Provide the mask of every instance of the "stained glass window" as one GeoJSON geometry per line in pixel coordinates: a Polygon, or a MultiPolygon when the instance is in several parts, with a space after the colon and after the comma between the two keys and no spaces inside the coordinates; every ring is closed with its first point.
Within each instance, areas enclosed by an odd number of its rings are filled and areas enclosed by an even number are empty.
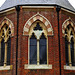
{"type": "Polygon", "coordinates": [[[7,44],[7,65],[10,65],[10,61],[11,53],[10,55],[11,51],[11,38],[9,38],[7,44]]]}
{"type": "Polygon", "coordinates": [[[0,66],[3,66],[4,64],[4,58],[5,50],[5,46],[4,39],[2,39],[1,44],[1,57],[0,66]]]}
{"type": "Polygon", "coordinates": [[[35,33],[33,33],[30,39],[30,64],[37,64],[37,40],[34,34],[35,33]]]}
{"type": "Polygon", "coordinates": [[[39,49],[40,55],[39,56],[40,60],[40,64],[47,64],[47,42],[45,37],[43,33],[42,35],[39,42],[39,49]]]}

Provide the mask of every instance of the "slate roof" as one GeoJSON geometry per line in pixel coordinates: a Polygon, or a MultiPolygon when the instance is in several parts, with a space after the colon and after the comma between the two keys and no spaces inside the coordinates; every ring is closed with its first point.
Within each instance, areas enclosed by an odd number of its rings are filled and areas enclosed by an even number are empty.
{"type": "Polygon", "coordinates": [[[5,9],[13,7],[17,5],[40,5],[38,6],[45,5],[58,5],[70,10],[75,12],[75,10],[71,5],[68,0],[6,0],[2,6],[0,8],[0,12],[1,10],[5,10],[5,9]]]}

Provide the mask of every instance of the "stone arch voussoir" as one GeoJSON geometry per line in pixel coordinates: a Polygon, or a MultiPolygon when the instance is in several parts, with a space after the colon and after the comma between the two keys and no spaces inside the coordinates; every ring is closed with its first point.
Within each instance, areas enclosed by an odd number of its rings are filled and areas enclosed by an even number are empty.
{"type": "Polygon", "coordinates": [[[37,20],[38,20],[44,23],[44,24],[47,28],[48,35],[53,35],[53,29],[51,24],[46,17],[42,16],[41,14],[37,13],[37,14],[33,16],[25,23],[23,31],[23,35],[27,35],[30,27],[34,21],[35,22],[37,20]]]}
{"type": "Polygon", "coordinates": [[[62,30],[63,36],[65,34],[65,30],[68,25],[70,24],[74,29],[75,32],[75,25],[71,18],[70,18],[66,20],[65,20],[63,24],[62,25],[62,30]]]}
{"type": "Polygon", "coordinates": [[[0,24],[0,31],[2,27],[6,24],[10,27],[11,31],[11,36],[14,36],[14,26],[12,22],[12,21],[5,17],[4,18],[0,24]]]}

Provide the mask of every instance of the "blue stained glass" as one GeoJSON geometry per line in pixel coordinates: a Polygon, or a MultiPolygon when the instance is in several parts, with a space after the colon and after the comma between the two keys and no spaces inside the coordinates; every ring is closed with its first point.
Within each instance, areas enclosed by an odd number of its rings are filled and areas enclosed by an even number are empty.
{"type": "Polygon", "coordinates": [[[39,49],[40,55],[39,56],[40,60],[40,64],[47,64],[47,42],[45,37],[43,33],[42,35],[39,42],[39,49]]]}
{"type": "Polygon", "coordinates": [[[9,38],[7,44],[7,65],[10,65],[10,61],[11,53],[11,38],[9,38]]]}
{"type": "Polygon", "coordinates": [[[74,43],[72,38],[71,41],[70,45],[71,51],[71,61],[73,66],[75,66],[74,57],[74,43]]]}
{"type": "Polygon", "coordinates": [[[69,65],[69,61],[68,54],[68,44],[67,37],[65,37],[65,48],[66,60],[66,65],[69,65]]]}
{"type": "Polygon", "coordinates": [[[4,39],[2,39],[1,46],[1,57],[0,66],[3,66],[4,64],[4,59],[5,47],[4,39]]]}
{"type": "Polygon", "coordinates": [[[30,39],[30,64],[37,64],[37,40],[34,35],[33,33],[30,39]]]}

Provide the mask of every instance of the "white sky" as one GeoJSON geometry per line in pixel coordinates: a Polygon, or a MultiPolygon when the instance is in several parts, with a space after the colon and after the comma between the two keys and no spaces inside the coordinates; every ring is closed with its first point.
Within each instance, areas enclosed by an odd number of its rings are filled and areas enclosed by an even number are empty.
{"type": "MultiPolygon", "coordinates": [[[[75,8],[75,0],[68,0],[74,8],[75,8]]],[[[0,0],[0,8],[1,6],[5,1],[6,0],[0,0]]],[[[61,1],[62,0],[60,0],[60,1],[61,1]]]]}

